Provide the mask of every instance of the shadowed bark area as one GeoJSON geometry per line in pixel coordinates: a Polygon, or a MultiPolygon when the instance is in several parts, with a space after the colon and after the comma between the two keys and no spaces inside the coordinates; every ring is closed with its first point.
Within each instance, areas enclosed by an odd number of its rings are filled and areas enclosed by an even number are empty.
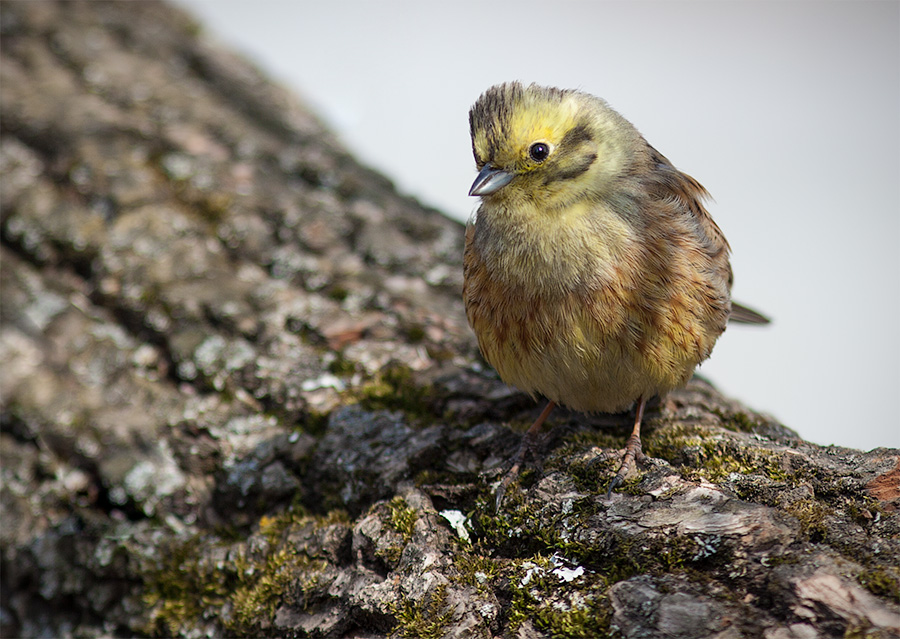
{"type": "Polygon", "coordinates": [[[204,40],[189,17],[163,3],[0,2],[0,257],[0,428],[0,589],[0,634],[5,637],[232,636],[313,637],[650,637],[719,638],[896,637],[900,632],[900,450],[860,451],[805,443],[786,427],[723,396],[700,379],[647,410],[645,446],[651,461],[610,500],[604,496],[632,421],[630,415],[586,416],[559,410],[547,421],[544,463],[524,474],[495,513],[492,489],[540,405],[503,385],[478,359],[460,301],[463,227],[395,192],[388,180],[355,161],[300,102],[238,57],[204,40]]]}

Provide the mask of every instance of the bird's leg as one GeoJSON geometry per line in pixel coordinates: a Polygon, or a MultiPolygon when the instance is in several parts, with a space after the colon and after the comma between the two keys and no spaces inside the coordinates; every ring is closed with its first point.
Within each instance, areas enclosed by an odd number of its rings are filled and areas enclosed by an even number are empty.
{"type": "Polygon", "coordinates": [[[643,461],[644,457],[642,450],[640,434],[640,428],[646,402],[646,398],[642,397],[638,400],[636,414],[633,430],[626,444],[625,451],[620,468],[610,484],[607,494],[608,499],[611,495],[613,490],[624,482],[625,477],[629,475],[633,470],[636,462],[639,463],[643,461]]]}
{"type": "Polygon", "coordinates": [[[495,502],[497,511],[499,511],[507,488],[512,481],[517,477],[528,450],[532,447],[537,434],[551,412],[556,405],[554,401],[549,401],[547,405],[535,421],[526,432],[523,436],[516,454],[512,457],[513,465],[501,481],[497,489],[497,493],[495,502]]]}

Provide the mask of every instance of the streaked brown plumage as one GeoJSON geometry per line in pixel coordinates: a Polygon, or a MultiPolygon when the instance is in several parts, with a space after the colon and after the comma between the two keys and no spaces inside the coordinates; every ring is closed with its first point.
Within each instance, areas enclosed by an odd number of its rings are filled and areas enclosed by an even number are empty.
{"type": "MultiPolygon", "coordinates": [[[[762,323],[765,318],[730,302],[732,278],[727,241],[704,207],[705,189],[650,146],[633,126],[601,100],[585,93],[512,83],[495,86],[484,93],[469,112],[473,151],[479,173],[470,193],[483,199],[466,235],[464,296],[468,318],[483,354],[504,381],[534,395],[582,411],[618,412],[638,403],[638,419],[626,455],[640,458],[639,420],[646,400],[684,385],[700,362],[707,358],[729,318],[762,323]]],[[[528,431],[533,434],[549,411],[528,431]]],[[[619,475],[628,470],[628,457],[619,475]]]]}

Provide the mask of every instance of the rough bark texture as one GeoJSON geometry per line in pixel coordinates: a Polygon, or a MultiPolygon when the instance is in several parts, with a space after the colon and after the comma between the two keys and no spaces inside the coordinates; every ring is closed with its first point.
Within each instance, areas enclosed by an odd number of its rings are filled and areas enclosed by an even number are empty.
{"type": "Polygon", "coordinates": [[[2,636],[11,636],[562,637],[895,637],[898,630],[900,451],[881,449],[866,453],[805,443],[780,424],[723,397],[699,379],[649,411],[644,445],[652,459],[626,488],[606,500],[605,490],[631,422],[627,415],[588,417],[559,411],[550,419],[543,467],[526,472],[495,513],[492,488],[519,441],[512,427],[526,426],[540,408],[479,365],[460,304],[462,227],[396,194],[388,180],[355,162],[297,101],[238,58],[197,38],[197,25],[165,4],[6,2],[0,4],[2,275],[2,449],[2,636]]]}

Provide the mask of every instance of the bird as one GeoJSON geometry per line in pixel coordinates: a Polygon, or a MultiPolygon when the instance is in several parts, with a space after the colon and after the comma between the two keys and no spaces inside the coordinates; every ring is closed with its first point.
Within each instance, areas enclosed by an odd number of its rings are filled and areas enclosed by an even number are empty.
{"type": "Polygon", "coordinates": [[[469,110],[470,134],[477,175],[468,193],[481,199],[465,231],[463,295],[467,317],[483,356],[504,382],[549,403],[526,433],[496,499],[499,508],[506,485],[517,475],[528,445],[556,405],[587,413],[616,413],[635,408],[635,419],[618,471],[609,486],[608,495],[643,461],[640,432],[646,401],[686,385],[698,365],[708,358],[729,321],[766,325],[769,318],[730,299],[733,280],[727,240],[703,204],[710,195],[698,181],[679,170],[603,99],[581,91],[510,82],[488,88],[469,110]]]}

